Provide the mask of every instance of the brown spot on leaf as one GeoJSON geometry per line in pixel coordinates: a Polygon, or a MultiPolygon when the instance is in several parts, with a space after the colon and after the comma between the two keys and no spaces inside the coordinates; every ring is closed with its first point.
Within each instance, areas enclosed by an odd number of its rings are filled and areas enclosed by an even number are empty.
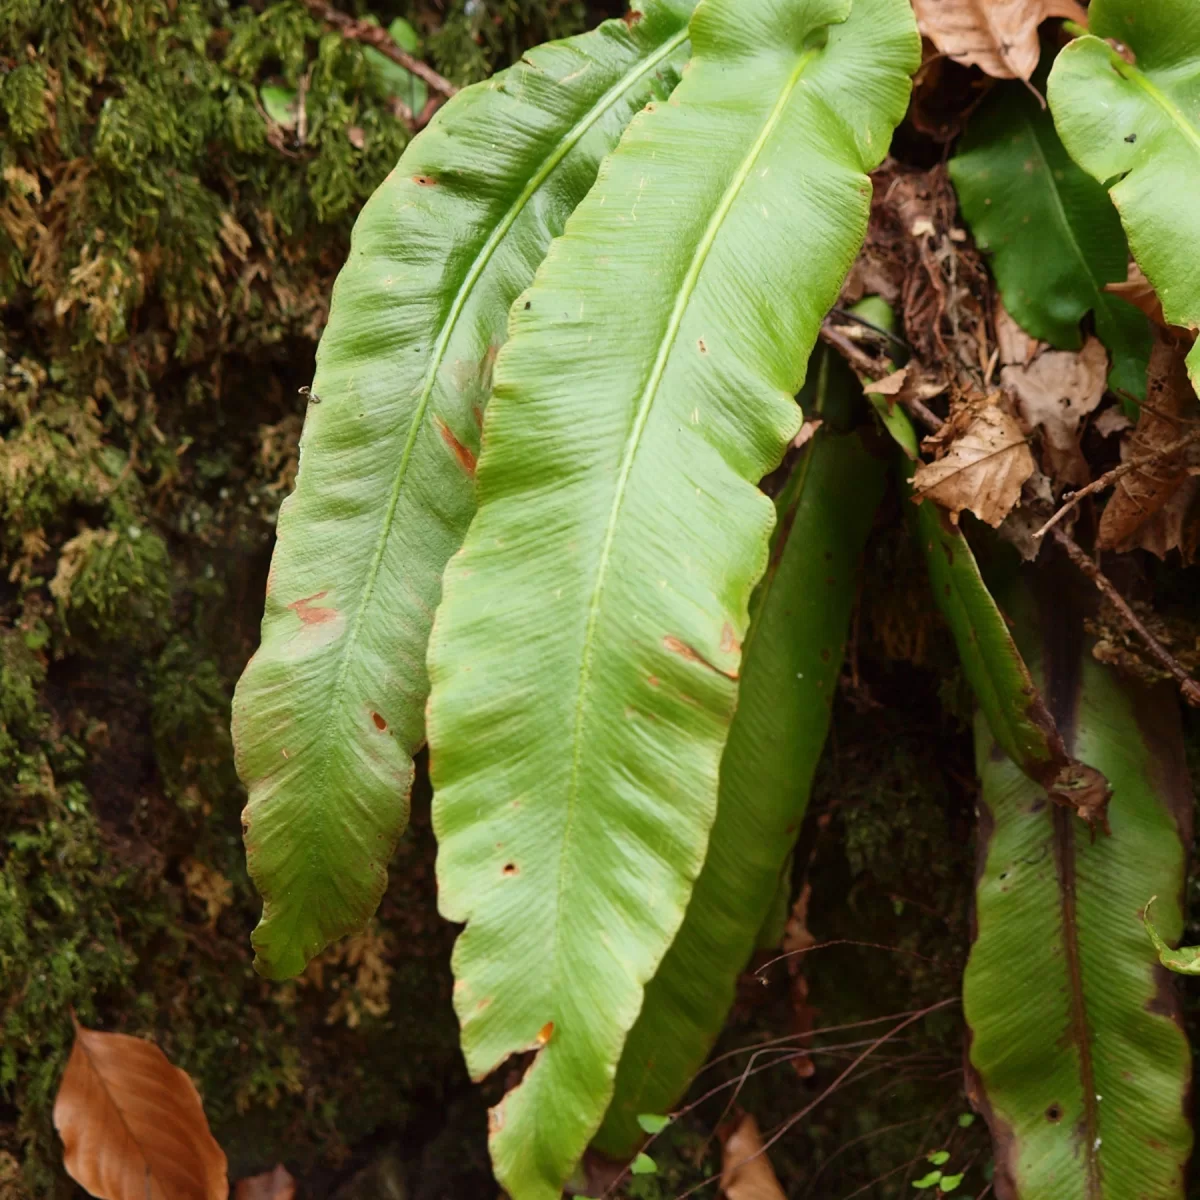
{"type": "Polygon", "coordinates": [[[476,456],[456,438],[445,422],[438,418],[434,418],[440,435],[468,476],[474,477],[476,466],[476,456]]]}
{"type": "Polygon", "coordinates": [[[377,729],[381,732],[385,732],[388,727],[387,721],[377,712],[371,712],[372,719],[377,729]]]}
{"type": "Polygon", "coordinates": [[[650,675],[647,680],[650,687],[657,688],[660,686],[660,681],[657,676],[650,675]]]}
{"type": "Polygon", "coordinates": [[[685,659],[703,666],[714,672],[732,680],[738,680],[738,674],[736,670],[728,671],[724,670],[710,662],[690,646],[674,636],[668,635],[663,640],[663,644],[668,651],[685,659]]]}
{"type": "Polygon", "coordinates": [[[554,1022],[548,1022],[539,1030],[536,1041],[539,1046],[544,1046],[548,1044],[554,1032],[554,1022]]]}
{"type": "Polygon", "coordinates": [[[741,643],[737,638],[734,630],[729,623],[724,623],[722,630],[722,635],[720,644],[720,648],[723,653],[740,653],[741,649],[741,643]]]}
{"type": "Polygon", "coordinates": [[[437,179],[429,175],[419,174],[413,176],[413,181],[420,186],[425,187],[436,186],[438,182],[437,179]]]}
{"type": "Polygon", "coordinates": [[[304,625],[308,625],[325,623],[337,619],[338,611],[334,608],[321,608],[313,607],[315,603],[327,597],[329,591],[325,590],[294,602],[287,607],[294,611],[304,625]]]}
{"type": "Polygon", "coordinates": [[[702,337],[698,342],[699,349],[702,354],[707,354],[708,350],[707,345],[702,337]]]}
{"type": "Polygon", "coordinates": [[[1047,1120],[1053,1123],[1057,1123],[1062,1120],[1063,1115],[1063,1111],[1060,1105],[1056,1103],[1052,1103],[1047,1109],[1045,1115],[1047,1120]]]}
{"type": "Polygon", "coordinates": [[[519,874],[519,868],[515,863],[506,863],[502,869],[502,874],[509,877],[519,874]]]}

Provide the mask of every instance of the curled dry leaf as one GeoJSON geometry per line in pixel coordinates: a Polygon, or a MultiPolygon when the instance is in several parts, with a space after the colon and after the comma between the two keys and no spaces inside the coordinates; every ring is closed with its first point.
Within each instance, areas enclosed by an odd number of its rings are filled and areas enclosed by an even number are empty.
{"type": "Polygon", "coordinates": [[[226,1157],[210,1133],[198,1092],[186,1073],[172,1066],[158,1046],[138,1038],[86,1029],[75,1023],[75,1042],[55,1101],[53,1120],[64,1146],[64,1165],[69,1175],[99,1200],[227,1200],[226,1157]]]}
{"type": "Polygon", "coordinates": [[[279,1164],[271,1171],[240,1180],[236,1185],[234,1193],[235,1200],[294,1200],[296,1192],[296,1184],[294,1179],[283,1165],[279,1164]]]}
{"type": "MultiPolygon", "coordinates": [[[[1120,478],[1099,523],[1098,548],[1125,552],[1142,546],[1162,555],[1181,543],[1184,513],[1178,512],[1170,527],[1148,528],[1153,519],[1166,508],[1189,480],[1189,465],[1186,451],[1169,452],[1120,478]]],[[[1196,399],[1188,377],[1183,348],[1174,338],[1160,333],[1151,352],[1146,401],[1135,429],[1127,435],[1122,448],[1123,457],[1154,455],[1174,445],[1187,432],[1183,418],[1195,415],[1196,399]]]]}
{"type": "Polygon", "coordinates": [[[1001,372],[1001,383],[1016,396],[1018,414],[1029,431],[1040,427],[1043,436],[1042,467],[1058,487],[1086,484],[1091,476],[1080,445],[1080,430],[1085,417],[1097,408],[1105,392],[1109,358],[1103,345],[1095,336],[1089,338],[1080,352],[1045,350],[1026,365],[1006,365],[1001,372]]]}
{"type": "Polygon", "coordinates": [[[1002,365],[1027,365],[1047,345],[1028,334],[1008,312],[998,297],[994,306],[994,319],[999,360],[1002,365]]]}
{"type": "Polygon", "coordinates": [[[920,31],[949,57],[965,65],[976,65],[993,77],[1030,79],[1039,59],[1038,27],[1042,21],[1056,17],[1069,18],[1084,26],[1087,21],[1086,10],[1073,0],[913,0],[920,31]]]}
{"type": "Polygon", "coordinates": [[[1142,270],[1132,259],[1128,265],[1126,281],[1120,282],[1111,282],[1105,285],[1105,291],[1123,298],[1146,314],[1157,326],[1166,328],[1168,324],[1165,318],[1161,302],[1157,294],[1142,270]]]}
{"type": "Polygon", "coordinates": [[[723,1142],[721,1188],[728,1200],[787,1200],[779,1183],[763,1147],[761,1136],[756,1119],[747,1113],[723,1142]]]}
{"type": "Polygon", "coordinates": [[[992,527],[998,527],[1020,500],[1022,487],[1036,469],[1033,456],[1015,419],[997,405],[985,401],[963,408],[948,425],[948,447],[937,461],[921,465],[914,474],[913,483],[916,500],[930,499],[949,511],[955,521],[963,510],[969,510],[992,527]]]}

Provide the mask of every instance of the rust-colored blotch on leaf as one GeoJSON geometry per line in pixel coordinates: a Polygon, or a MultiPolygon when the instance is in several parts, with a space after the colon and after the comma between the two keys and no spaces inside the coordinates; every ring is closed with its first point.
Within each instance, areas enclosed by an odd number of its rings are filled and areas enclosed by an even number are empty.
{"type": "Polygon", "coordinates": [[[210,1132],[198,1092],[186,1073],[172,1065],[156,1045],[134,1037],[88,1030],[75,1023],[75,1042],[57,1096],[52,1119],[64,1145],[64,1165],[69,1175],[99,1200],[227,1200],[229,1192],[225,1156],[210,1132]]]}

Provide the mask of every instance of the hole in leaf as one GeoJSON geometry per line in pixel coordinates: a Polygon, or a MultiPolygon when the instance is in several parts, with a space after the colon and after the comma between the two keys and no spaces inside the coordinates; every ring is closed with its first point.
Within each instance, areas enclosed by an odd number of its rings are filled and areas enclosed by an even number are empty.
{"type": "Polygon", "coordinates": [[[1050,1122],[1057,1123],[1063,1118],[1063,1112],[1061,1106],[1056,1103],[1052,1103],[1046,1110],[1046,1117],[1050,1122]]]}

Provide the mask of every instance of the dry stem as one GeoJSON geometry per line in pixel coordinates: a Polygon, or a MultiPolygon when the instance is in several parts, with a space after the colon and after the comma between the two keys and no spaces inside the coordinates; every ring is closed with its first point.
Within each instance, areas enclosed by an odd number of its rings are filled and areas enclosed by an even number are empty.
{"type": "Polygon", "coordinates": [[[1184,699],[1194,707],[1200,707],[1200,686],[1169,651],[1158,640],[1145,625],[1092,558],[1059,527],[1051,529],[1052,535],[1073,562],[1096,586],[1131,630],[1136,633],[1159,664],[1178,680],[1184,699]]]}
{"type": "Polygon", "coordinates": [[[337,29],[345,37],[371,46],[391,60],[421,79],[431,88],[447,98],[457,94],[458,88],[422,61],[401,48],[383,27],[351,16],[320,0],[304,0],[305,5],[314,16],[337,29]]]}

